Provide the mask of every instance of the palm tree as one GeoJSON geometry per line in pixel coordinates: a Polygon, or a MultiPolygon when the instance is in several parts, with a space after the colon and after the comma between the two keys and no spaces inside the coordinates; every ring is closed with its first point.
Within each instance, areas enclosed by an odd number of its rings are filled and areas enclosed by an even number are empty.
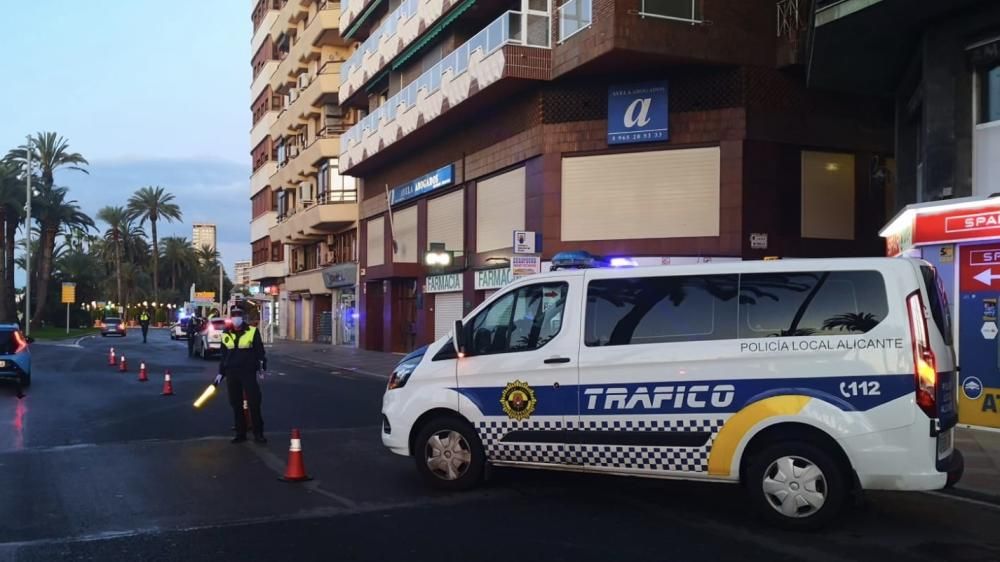
{"type": "Polygon", "coordinates": [[[128,212],[131,217],[140,219],[140,227],[148,220],[151,224],[153,268],[152,278],[153,286],[153,301],[159,301],[158,289],[159,259],[157,229],[157,221],[162,218],[168,222],[175,220],[181,220],[182,213],[177,204],[173,203],[174,195],[168,193],[161,187],[146,186],[136,191],[128,202],[128,212]]]}
{"type": "Polygon", "coordinates": [[[41,254],[38,268],[36,297],[37,307],[31,322],[34,327],[41,321],[47,300],[49,285],[55,253],[57,238],[64,229],[78,228],[85,229],[95,228],[93,220],[82,211],[75,200],[65,200],[69,189],[62,187],[52,187],[42,191],[35,204],[38,209],[36,216],[42,233],[39,238],[41,254]]]}
{"type": "Polygon", "coordinates": [[[127,214],[124,208],[120,206],[106,206],[99,210],[97,215],[98,219],[108,224],[109,228],[105,232],[105,240],[112,244],[113,250],[113,258],[115,270],[115,275],[117,287],[116,298],[116,302],[121,303],[123,302],[121,265],[122,261],[122,243],[124,236],[124,230],[127,226],[127,214]]]}
{"type": "Polygon", "coordinates": [[[196,256],[188,240],[183,237],[167,237],[160,241],[160,250],[170,272],[171,291],[177,291],[177,281],[178,275],[193,270],[197,260],[196,256]]]}
{"type": "Polygon", "coordinates": [[[859,313],[846,313],[837,315],[827,319],[824,321],[823,328],[827,330],[838,329],[841,331],[845,331],[860,333],[865,333],[872,330],[879,323],[879,319],[875,315],[870,313],[861,312],[859,313]]]}
{"type": "MultiPolygon", "coordinates": [[[[79,153],[69,151],[69,144],[66,139],[54,132],[39,132],[30,139],[32,165],[38,167],[42,183],[40,187],[44,189],[51,189],[54,185],[54,174],[57,169],[63,167],[85,173],[90,173],[80,165],[89,165],[88,161],[79,153]]],[[[27,147],[23,145],[8,152],[8,157],[22,163],[27,161],[27,147]]]]}
{"type": "Polygon", "coordinates": [[[12,322],[16,317],[16,310],[14,290],[14,281],[16,232],[19,224],[23,218],[23,209],[26,194],[23,180],[21,178],[21,168],[14,160],[0,160],[0,242],[0,291],[0,322],[12,322]]]}
{"type": "Polygon", "coordinates": [[[217,269],[220,256],[219,251],[207,245],[203,245],[196,250],[196,257],[204,270],[209,271],[217,269]]]}

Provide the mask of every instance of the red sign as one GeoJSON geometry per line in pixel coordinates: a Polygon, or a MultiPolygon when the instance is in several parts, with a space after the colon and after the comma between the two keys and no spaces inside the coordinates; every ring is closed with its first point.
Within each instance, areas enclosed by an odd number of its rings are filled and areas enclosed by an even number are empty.
{"type": "Polygon", "coordinates": [[[968,207],[948,210],[935,214],[920,214],[916,216],[915,229],[913,240],[915,244],[926,244],[1000,238],[1000,200],[991,200],[978,207],[968,207]]]}
{"type": "Polygon", "coordinates": [[[960,292],[980,292],[994,290],[1000,290],[1000,243],[982,245],[964,246],[960,247],[960,292]]]}

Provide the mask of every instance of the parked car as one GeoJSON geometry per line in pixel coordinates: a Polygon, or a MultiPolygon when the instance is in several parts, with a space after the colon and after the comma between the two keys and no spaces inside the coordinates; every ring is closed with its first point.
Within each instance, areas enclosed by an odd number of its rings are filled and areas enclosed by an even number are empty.
{"type": "Polygon", "coordinates": [[[22,386],[31,386],[31,357],[29,344],[35,340],[24,335],[17,324],[0,324],[0,378],[17,378],[22,386]]]}
{"type": "Polygon", "coordinates": [[[106,337],[109,335],[113,335],[123,337],[127,335],[126,325],[122,319],[115,317],[108,317],[110,318],[105,318],[102,324],[101,333],[102,337],[106,337]]]}
{"type": "Polygon", "coordinates": [[[194,349],[195,355],[207,360],[211,358],[212,355],[220,352],[222,345],[222,335],[226,328],[226,320],[222,318],[214,318],[209,321],[207,321],[199,333],[195,336],[194,349]]]}
{"type": "Polygon", "coordinates": [[[184,340],[188,339],[187,329],[190,321],[190,317],[184,317],[170,327],[170,336],[172,340],[184,340]]]}

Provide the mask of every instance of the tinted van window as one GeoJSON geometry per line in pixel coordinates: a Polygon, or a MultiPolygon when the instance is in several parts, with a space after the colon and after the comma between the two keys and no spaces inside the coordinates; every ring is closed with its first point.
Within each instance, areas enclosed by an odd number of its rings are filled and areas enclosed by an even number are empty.
{"type": "Polygon", "coordinates": [[[711,276],[669,276],[595,280],[588,284],[585,344],[589,346],[605,346],[729,339],[736,338],[737,290],[738,275],[715,275],[711,276]]]}
{"type": "Polygon", "coordinates": [[[933,320],[944,339],[947,344],[952,344],[952,333],[950,310],[946,292],[934,268],[929,266],[920,266],[921,271],[927,291],[928,304],[933,320]]]}
{"type": "Polygon", "coordinates": [[[815,336],[865,333],[875,328],[888,314],[888,305],[884,281],[880,273],[873,271],[823,271],[741,275],[740,283],[740,307],[739,338],[815,336]]]}
{"type": "Polygon", "coordinates": [[[536,350],[544,346],[560,332],[568,289],[567,283],[549,283],[522,287],[503,296],[471,320],[471,355],[483,355],[536,350]]]}

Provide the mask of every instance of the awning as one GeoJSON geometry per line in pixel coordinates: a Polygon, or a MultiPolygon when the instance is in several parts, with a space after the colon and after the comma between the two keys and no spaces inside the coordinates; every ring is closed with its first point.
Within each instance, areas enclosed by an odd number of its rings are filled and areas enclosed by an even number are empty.
{"type": "Polygon", "coordinates": [[[323,277],[325,286],[330,289],[355,286],[357,280],[358,268],[356,263],[345,263],[332,266],[323,271],[323,277]]]}
{"type": "Polygon", "coordinates": [[[462,4],[455,8],[444,18],[435,24],[417,41],[413,43],[392,62],[392,69],[396,70],[431,41],[452,22],[471,7],[475,2],[475,0],[466,0],[462,4]]]}
{"type": "Polygon", "coordinates": [[[381,4],[383,0],[375,0],[355,21],[354,25],[352,25],[342,37],[349,40],[358,30],[367,17],[369,17],[376,8],[381,4]]]}

